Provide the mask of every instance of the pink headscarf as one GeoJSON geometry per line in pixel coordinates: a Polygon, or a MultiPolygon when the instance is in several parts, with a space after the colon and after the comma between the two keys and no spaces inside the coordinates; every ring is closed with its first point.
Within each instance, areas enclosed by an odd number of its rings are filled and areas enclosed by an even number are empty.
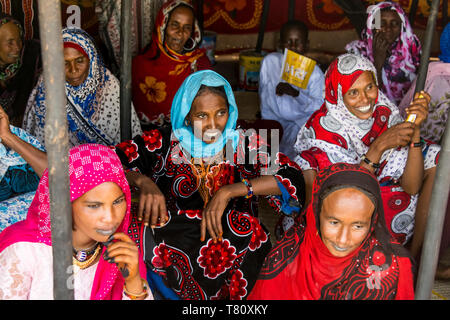
{"type": "MultiPolygon", "coordinates": [[[[114,151],[108,147],[95,144],[84,144],[71,149],[69,158],[70,197],[72,202],[95,187],[105,182],[114,182],[121,188],[125,195],[127,206],[127,211],[121,224],[116,231],[127,233],[130,221],[131,193],[120,160],[114,151]]],[[[0,235],[0,252],[10,245],[19,242],[25,242],[42,243],[51,246],[51,232],[48,177],[48,170],[46,170],[40,181],[38,188],[25,220],[14,224],[4,230],[0,235]]],[[[102,254],[97,268],[91,293],[91,300],[121,300],[123,291],[124,279],[117,266],[104,260],[102,254]]],[[[145,277],[146,272],[144,263],[142,259],[142,253],[140,253],[139,267],[141,276],[145,277]]]]}
{"type": "Polygon", "coordinates": [[[387,8],[396,11],[402,22],[401,32],[399,38],[392,44],[390,56],[388,58],[388,64],[383,65],[382,76],[383,79],[379,79],[379,87],[388,97],[393,103],[398,104],[411,85],[412,80],[416,77],[416,73],[420,62],[421,48],[420,41],[414,33],[407,17],[401,6],[394,2],[381,2],[367,8],[368,15],[366,27],[362,32],[361,36],[362,40],[356,40],[349,43],[346,47],[347,52],[361,55],[367,58],[373,63],[374,61],[372,46],[374,35],[375,19],[376,15],[380,13],[380,10],[387,8]],[[397,79],[405,77],[401,82],[397,79]]]}

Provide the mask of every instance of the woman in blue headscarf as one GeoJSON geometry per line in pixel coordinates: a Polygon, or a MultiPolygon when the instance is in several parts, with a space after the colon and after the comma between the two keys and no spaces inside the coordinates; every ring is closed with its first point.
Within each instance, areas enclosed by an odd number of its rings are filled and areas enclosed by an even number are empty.
{"type": "Polygon", "coordinates": [[[300,168],[277,150],[271,147],[254,131],[236,130],[237,108],[231,87],[223,77],[213,71],[206,70],[197,72],[186,78],[174,98],[171,111],[172,127],[148,131],[132,140],[123,142],[116,146],[116,150],[124,166],[130,168],[127,177],[131,185],[140,188],[138,219],[144,223],[143,241],[146,262],[153,275],[160,275],[164,285],[158,288],[170,289],[162,293],[165,298],[194,299],[244,299],[252,288],[264,258],[270,248],[269,234],[257,217],[257,195],[268,195],[275,209],[287,211],[299,208],[304,202],[304,181],[300,168]],[[296,203],[296,208],[291,207],[292,203],[296,203]]]}
{"type": "MultiPolygon", "coordinates": [[[[64,49],[65,71],[66,80],[65,87],[67,100],[66,105],[69,135],[69,143],[70,147],[86,143],[95,143],[110,146],[120,142],[120,86],[119,81],[105,66],[102,58],[95,45],[94,41],[84,30],[75,27],[62,29],[62,34],[64,49]]],[[[22,128],[37,138],[45,146],[44,131],[46,112],[44,78],[42,74],[36,86],[31,93],[25,113],[22,128]]],[[[131,106],[131,128],[133,136],[143,133],[140,124],[133,106],[131,106]]]]}

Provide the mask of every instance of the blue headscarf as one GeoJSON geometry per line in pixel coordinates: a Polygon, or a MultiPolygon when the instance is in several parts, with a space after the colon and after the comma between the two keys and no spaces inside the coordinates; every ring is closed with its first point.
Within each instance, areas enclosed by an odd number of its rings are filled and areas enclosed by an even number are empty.
{"type": "Polygon", "coordinates": [[[450,63],[450,23],[448,23],[444,29],[441,35],[440,40],[440,49],[441,53],[439,56],[440,60],[447,63],[450,63]]]}
{"type": "Polygon", "coordinates": [[[238,110],[232,89],[228,81],[216,72],[209,70],[203,70],[192,74],[186,78],[178,90],[172,103],[171,112],[171,120],[173,132],[175,136],[180,142],[183,149],[189,152],[192,157],[199,158],[211,157],[222,151],[228,141],[230,141],[234,151],[239,141],[239,133],[236,129],[236,123],[238,116],[238,110]],[[216,142],[209,144],[194,136],[193,129],[185,124],[185,119],[189,112],[193,101],[201,85],[217,87],[223,86],[228,100],[229,108],[229,117],[221,136],[216,142]]]}

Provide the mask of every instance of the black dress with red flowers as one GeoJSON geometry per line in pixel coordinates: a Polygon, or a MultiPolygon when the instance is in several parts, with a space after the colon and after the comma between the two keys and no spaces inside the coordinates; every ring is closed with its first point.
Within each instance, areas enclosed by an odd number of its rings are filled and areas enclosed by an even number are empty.
{"type": "MultiPolygon", "coordinates": [[[[254,130],[240,131],[240,138],[237,147],[209,166],[203,179],[199,178],[198,171],[171,133],[171,128],[147,131],[143,135],[116,145],[116,151],[125,167],[149,176],[158,186],[165,197],[169,220],[164,226],[144,229],[143,241],[144,257],[148,268],[162,276],[166,285],[175,291],[180,298],[197,300],[210,299],[244,299],[253,287],[265,257],[271,247],[269,233],[258,218],[258,202],[256,196],[248,198],[240,197],[231,199],[222,217],[223,236],[221,241],[214,242],[208,235],[204,242],[200,241],[200,226],[205,199],[200,189],[206,189],[210,197],[223,185],[239,182],[243,179],[252,179],[265,174],[273,175],[284,192],[298,202],[301,207],[304,203],[305,188],[302,172],[297,164],[281,153],[272,151],[270,147],[254,130]]],[[[269,201],[276,210],[281,208],[283,198],[279,196],[268,196],[269,201]]]]}

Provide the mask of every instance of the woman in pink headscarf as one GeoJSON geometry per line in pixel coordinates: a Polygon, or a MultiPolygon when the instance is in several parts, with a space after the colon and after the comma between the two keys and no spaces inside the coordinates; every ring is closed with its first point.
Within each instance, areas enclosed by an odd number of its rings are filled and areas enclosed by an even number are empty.
{"type": "MultiPolygon", "coordinates": [[[[73,275],[68,275],[67,284],[73,286],[75,299],[99,299],[110,300],[131,299],[151,299],[152,295],[145,280],[146,271],[140,248],[128,237],[130,221],[130,190],[119,159],[113,150],[104,146],[93,144],[85,144],[71,149],[69,158],[70,194],[72,205],[73,275]]],[[[48,172],[46,169],[28,213],[26,220],[18,222],[7,228],[0,234],[0,299],[53,299],[52,249],[48,179],[48,172]]]]}
{"type": "Polygon", "coordinates": [[[394,2],[382,2],[368,7],[368,15],[366,27],[361,36],[362,40],[357,40],[350,43],[346,46],[346,50],[350,53],[359,54],[369,59],[376,67],[380,90],[393,102],[397,105],[411,86],[411,82],[415,79],[420,60],[421,46],[409,23],[408,18],[400,5],[394,2]]]}

